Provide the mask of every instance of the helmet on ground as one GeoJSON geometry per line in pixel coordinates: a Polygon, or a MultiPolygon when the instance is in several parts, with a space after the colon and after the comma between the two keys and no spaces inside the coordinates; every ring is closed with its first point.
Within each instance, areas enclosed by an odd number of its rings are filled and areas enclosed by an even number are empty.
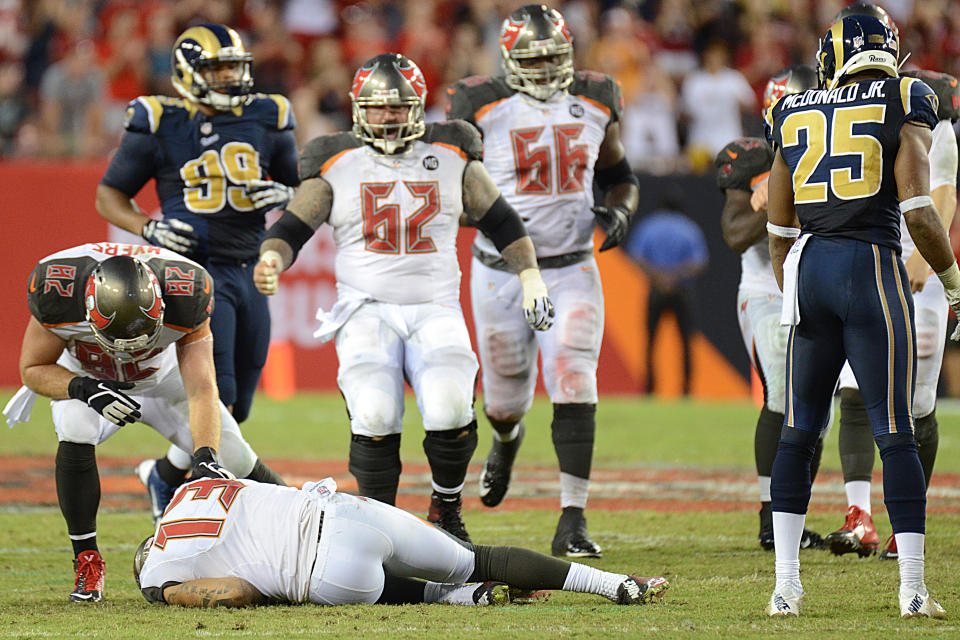
{"type": "Polygon", "coordinates": [[[133,574],[135,581],[138,586],[140,585],[140,574],[145,563],[154,540],[154,535],[152,534],[140,543],[136,550],[133,562],[133,574]]]}
{"type": "Polygon", "coordinates": [[[93,271],[86,282],[85,295],[86,318],[97,342],[105,349],[113,353],[130,353],[150,348],[156,343],[162,330],[165,305],[158,280],[150,268],[138,259],[128,256],[116,256],[103,261],[93,271]]]}
{"type": "Polygon", "coordinates": [[[172,85],[188,101],[205,105],[221,111],[226,111],[244,104],[253,88],[253,79],[251,71],[252,55],[246,51],[239,35],[234,29],[220,24],[203,24],[186,29],[176,40],[172,52],[172,85]],[[222,79],[216,76],[225,67],[233,67],[231,77],[222,79]]]}
{"type": "Polygon", "coordinates": [[[851,15],[833,24],[822,38],[818,55],[818,73],[821,88],[834,89],[844,77],[860,72],[870,70],[879,71],[890,77],[898,77],[899,41],[895,33],[878,18],[866,15],[851,15]]]}
{"type": "Polygon", "coordinates": [[[539,100],[546,100],[559,91],[569,86],[574,77],[573,54],[573,37],[562,15],[557,11],[541,4],[534,4],[521,7],[509,15],[502,24],[499,42],[506,75],[506,83],[513,89],[527,94],[539,100]]]}
{"type": "Polygon", "coordinates": [[[353,133],[360,139],[387,154],[396,153],[413,140],[422,136],[425,131],[424,109],[427,92],[424,76],[418,66],[411,60],[397,53],[383,53],[365,62],[355,74],[350,92],[352,104],[353,133]],[[371,124],[367,113],[368,107],[408,107],[407,116],[403,123],[371,124]]]}

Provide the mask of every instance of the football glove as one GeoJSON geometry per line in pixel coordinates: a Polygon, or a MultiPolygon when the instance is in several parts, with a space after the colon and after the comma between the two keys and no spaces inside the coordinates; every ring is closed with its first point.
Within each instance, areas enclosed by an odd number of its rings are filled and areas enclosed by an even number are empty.
{"type": "Polygon", "coordinates": [[[960,341],[960,269],[955,261],[949,268],[937,273],[938,278],[940,279],[944,287],[945,298],[958,320],[957,326],[949,338],[953,341],[960,341]]]}
{"type": "Polygon", "coordinates": [[[198,242],[194,234],[193,226],[188,223],[175,219],[167,220],[151,220],[146,223],[141,233],[142,237],[152,244],[180,253],[191,253],[197,248],[198,242]]]}
{"type": "Polygon", "coordinates": [[[519,276],[522,288],[522,307],[526,320],[531,328],[538,331],[544,331],[550,328],[553,324],[555,312],[552,302],[549,297],[547,289],[538,269],[530,268],[520,272],[519,276]]]}
{"type": "Polygon", "coordinates": [[[630,213],[624,206],[616,205],[612,207],[600,206],[596,206],[591,209],[597,218],[598,223],[606,233],[607,237],[598,250],[602,252],[617,246],[624,240],[629,224],[630,213]]]}
{"type": "Polygon", "coordinates": [[[192,462],[192,479],[207,478],[231,480],[236,479],[235,475],[221,465],[216,458],[216,452],[210,447],[200,447],[194,452],[192,462]]]}
{"type": "Polygon", "coordinates": [[[268,180],[251,180],[247,182],[246,191],[246,195],[252,202],[257,209],[268,207],[274,208],[282,205],[289,201],[293,196],[295,189],[292,187],[268,180]]]}
{"type": "Polygon", "coordinates": [[[110,380],[100,380],[83,376],[75,376],[68,385],[68,394],[70,398],[79,400],[84,402],[98,413],[116,425],[121,426],[135,422],[141,417],[140,404],[122,391],[133,389],[135,383],[110,380]]]}

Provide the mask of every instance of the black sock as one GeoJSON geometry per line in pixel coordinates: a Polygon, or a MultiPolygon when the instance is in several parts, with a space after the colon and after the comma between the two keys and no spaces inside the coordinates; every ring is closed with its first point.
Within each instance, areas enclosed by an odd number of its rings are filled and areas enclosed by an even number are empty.
{"type": "Polygon", "coordinates": [[[579,478],[589,479],[591,469],[595,435],[595,421],[596,405],[587,403],[581,404],[554,404],[553,419],[551,427],[553,442],[561,473],[566,473],[579,478]]]}
{"type": "Polygon", "coordinates": [[[813,457],[810,464],[810,470],[811,484],[815,479],[818,472],[822,456],[823,448],[823,438],[819,438],[815,446],[813,457]]]}
{"type": "Polygon", "coordinates": [[[569,562],[555,558],[522,547],[474,545],[475,559],[475,569],[468,581],[481,582],[491,580],[505,582],[520,589],[537,590],[543,589],[558,590],[562,588],[570,568],[569,562]]]}
{"type": "Polygon", "coordinates": [[[460,428],[444,431],[427,431],[423,441],[423,449],[427,457],[435,486],[450,489],[454,489],[464,484],[467,468],[477,445],[477,424],[475,420],[460,428]]]}
{"type": "Polygon", "coordinates": [[[773,512],[785,512],[799,514],[806,514],[811,492],[810,465],[816,445],[819,440],[819,433],[784,426],[778,448],[778,452],[774,464],[771,477],[771,504],[773,512]]]}
{"type": "Polygon", "coordinates": [[[939,438],[937,417],[934,410],[929,415],[915,419],[915,437],[918,452],[925,479],[925,485],[928,489],[938,449],[939,438]]]}
{"type": "Polygon", "coordinates": [[[390,604],[394,605],[413,604],[424,603],[424,593],[426,582],[419,580],[409,578],[397,577],[390,574],[385,574],[384,585],[380,598],[376,602],[376,604],[390,604]]]}
{"type": "Polygon", "coordinates": [[[778,444],[784,420],[784,414],[772,411],[764,405],[757,420],[754,442],[755,456],[755,462],[758,476],[769,477],[772,472],[773,462],[776,456],[778,444]]]}
{"type": "Polygon", "coordinates": [[[392,434],[376,439],[366,436],[352,434],[349,457],[349,470],[358,482],[358,495],[374,499],[394,506],[402,467],[399,454],[400,444],[400,434],[392,434]]]}
{"type": "Polygon", "coordinates": [[[166,456],[157,460],[156,469],[159,476],[162,480],[172,487],[176,487],[183,483],[189,470],[180,469],[173,465],[166,456]]]}
{"type": "Polygon", "coordinates": [[[862,481],[871,482],[875,455],[873,434],[866,409],[859,390],[844,388],[841,392],[840,427],[838,438],[838,446],[844,482],[862,481]]]}
{"type": "MultiPolygon", "coordinates": [[[[94,445],[65,442],[60,442],[57,450],[55,475],[57,492],[60,509],[67,524],[69,536],[78,536],[96,533],[96,518],[99,505],[101,492],[94,445]]],[[[98,550],[96,535],[77,540],[71,539],[75,556],[84,550],[98,550]]]]}
{"type": "Polygon", "coordinates": [[[921,533],[925,532],[925,515],[926,497],[923,472],[917,453],[917,447],[912,433],[893,433],[878,436],[876,440],[883,463],[883,481],[884,501],[894,533],[910,532],[921,533]]]}
{"type": "Polygon", "coordinates": [[[287,486],[283,479],[275,472],[270,468],[264,464],[258,458],[252,470],[245,478],[264,483],[282,486],[287,486]]]}

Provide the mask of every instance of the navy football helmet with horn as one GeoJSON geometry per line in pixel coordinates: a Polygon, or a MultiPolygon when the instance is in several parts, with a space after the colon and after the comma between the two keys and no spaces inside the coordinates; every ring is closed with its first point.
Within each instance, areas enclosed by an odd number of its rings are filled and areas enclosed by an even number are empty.
{"type": "Polygon", "coordinates": [[[239,34],[232,28],[219,24],[203,24],[186,29],[176,40],[172,52],[172,85],[188,101],[205,105],[220,111],[227,111],[242,105],[248,100],[253,87],[251,68],[253,57],[245,48],[239,34]],[[222,72],[223,67],[232,67],[232,72],[227,78],[222,72]]]}
{"type": "Polygon", "coordinates": [[[822,38],[818,56],[818,73],[821,88],[834,89],[844,77],[867,70],[879,71],[890,77],[897,77],[899,62],[899,42],[895,33],[878,18],[867,15],[852,15],[834,23],[822,38]]]}

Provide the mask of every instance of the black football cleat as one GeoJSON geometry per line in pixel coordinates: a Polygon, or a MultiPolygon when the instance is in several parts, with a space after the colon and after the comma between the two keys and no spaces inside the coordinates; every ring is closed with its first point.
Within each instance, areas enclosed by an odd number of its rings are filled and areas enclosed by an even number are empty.
{"type": "MultiPolygon", "coordinates": [[[[765,550],[769,551],[774,550],[775,547],[771,507],[769,502],[762,502],[762,507],[759,513],[760,521],[760,527],[758,538],[761,547],[765,550]]],[[[804,527],[800,543],[800,549],[826,549],[826,544],[823,538],[817,533],[804,527]]]]}
{"type": "Polygon", "coordinates": [[[622,605],[637,605],[652,602],[654,598],[661,599],[669,586],[669,582],[663,577],[639,577],[630,575],[618,587],[615,602],[622,605]]]}
{"type": "Polygon", "coordinates": [[[442,494],[434,491],[431,496],[431,502],[428,513],[427,521],[464,542],[473,543],[467,531],[461,515],[462,503],[461,493],[453,494],[442,494]]]}
{"type": "Polygon", "coordinates": [[[560,557],[571,557],[578,558],[587,557],[598,558],[602,557],[602,550],[600,546],[590,539],[586,526],[586,521],[581,508],[573,507],[565,507],[560,517],[552,544],[552,555],[560,557]]]}
{"type": "Polygon", "coordinates": [[[501,503],[509,487],[513,463],[524,436],[525,430],[524,424],[520,422],[517,436],[512,441],[502,442],[494,438],[493,443],[480,476],[480,484],[479,493],[481,501],[486,507],[495,507],[501,503]]]}

